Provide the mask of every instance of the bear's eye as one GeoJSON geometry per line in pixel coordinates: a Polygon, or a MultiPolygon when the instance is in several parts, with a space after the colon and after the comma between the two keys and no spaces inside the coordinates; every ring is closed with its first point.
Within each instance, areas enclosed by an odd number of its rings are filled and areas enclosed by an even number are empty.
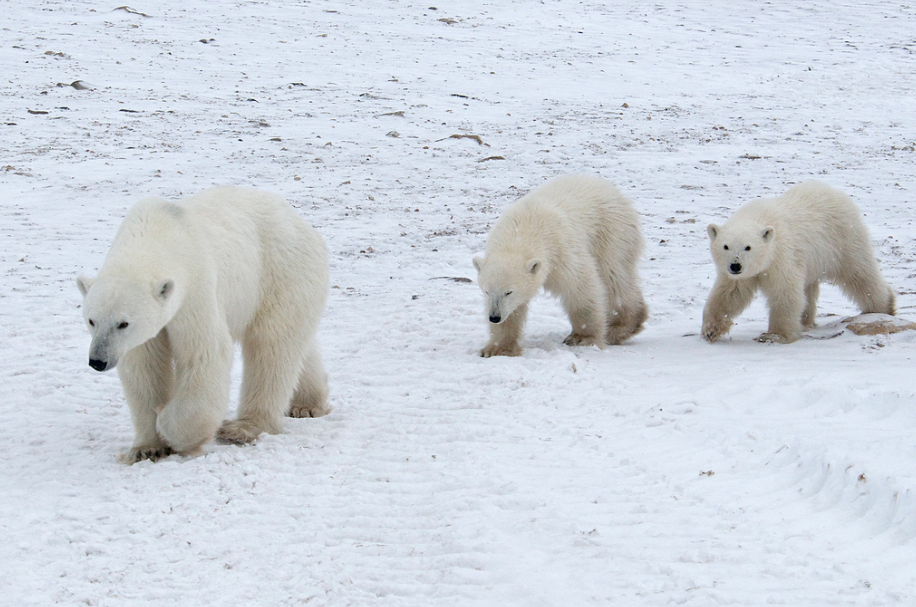
{"type": "Polygon", "coordinates": [[[117,328],[120,329],[124,329],[128,327],[130,323],[126,322],[121,322],[118,326],[117,328]]]}
{"type": "Polygon", "coordinates": [[[91,318],[88,322],[89,325],[93,327],[95,326],[95,324],[93,320],[91,318]]]}
{"type": "Polygon", "coordinates": [[[724,245],[724,250],[729,250],[729,249],[728,245],[724,245]]]}
{"type": "Polygon", "coordinates": [[[508,296],[512,294],[513,292],[514,291],[509,291],[505,293],[504,296],[508,296]]]}
{"type": "Polygon", "coordinates": [[[750,251],[751,249],[751,245],[750,247],[749,245],[745,247],[745,251],[750,251]]]}

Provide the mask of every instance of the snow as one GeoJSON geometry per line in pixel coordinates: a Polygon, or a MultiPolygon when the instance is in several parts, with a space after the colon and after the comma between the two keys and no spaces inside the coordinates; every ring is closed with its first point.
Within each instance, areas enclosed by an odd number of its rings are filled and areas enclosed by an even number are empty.
{"type": "Polygon", "coordinates": [[[614,2],[414,3],[409,0],[296,2],[202,0],[138,4],[43,0],[2,4],[0,101],[2,246],[0,428],[0,603],[11,605],[527,605],[916,605],[916,389],[912,377],[916,332],[857,337],[841,321],[858,312],[833,286],[822,289],[818,328],[793,345],[759,344],[752,339],[766,328],[766,305],[756,300],[723,343],[707,344],[698,337],[702,308],[714,277],[704,228],[754,197],[779,194],[794,183],[815,177],[849,193],[861,207],[902,317],[914,317],[916,277],[911,189],[916,176],[915,7],[895,2],[671,3],[614,2]],[[97,270],[126,208],[146,194],[180,198],[212,184],[256,186],[283,194],[328,240],[333,286],[319,336],[331,382],[332,414],[313,420],[286,420],[286,432],[244,447],[212,443],[202,456],[123,466],[116,460],[134,436],[118,377],[90,370],[75,275],[97,270]],[[567,324],[558,303],[543,295],[533,302],[520,358],[480,359],[487,332],[479,289],[471,262],[503,207],[553,176],[574,172],[602,175],[617,183],[641,211],[648,248],[641,270],[651,315],[644,332],[625,345],[604,349],[563,347],[567,324]]]}

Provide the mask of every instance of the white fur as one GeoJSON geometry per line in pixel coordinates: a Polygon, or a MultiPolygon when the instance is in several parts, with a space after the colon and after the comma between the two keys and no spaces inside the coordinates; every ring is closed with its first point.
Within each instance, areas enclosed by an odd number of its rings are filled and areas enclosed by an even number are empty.
{"type": "Polygon", "coordinates": [[[323,238],[280,197],[251,189],[226,187],[209,189],[176,204],[156,197],[141,200],[127,213],[97,278],[78,277],[77,284],[84,297],[83,312],[91,333],[90,364],[99,370],[118,368],[136,430],[135,443],[124,459],[129,462],[161,457],[171,452],[195,453],[219,431],[220,438],[240,442],[251,441],[262,432],[280,433],[283,415],[316,417],[327,413],[327,381],[314,337],[328,294],[328,260],[323,238]],[[241,342],[244,366],[238,420],[222,423],[228,400],[235,342],[241,342]]]}
{"type": "Polygon", "coordinates": [[[485,295],[487,316],[490,320],[491,338],[480,354],[485,357],[499,355],[518,356],[521,351],[519,341],[526,317],[528,303],[542,287],[560,298],[570,318],[573,332],[564,340],[567,345],[592,345],[619,344],[640,331],[647,316],[647,309],[640,289],[637,268],[643,245],[638,216],[631,203],[609,182],[599,178],[575,175],[556,178],[509,206],[492,228],[487,240],[485,257],[474,258],[479,284],[485,295]]]}
{"type": "Polygon", "coordinates": [[[707,340],[714,341],[729,331],[734,319],[748,306],[759,288],[767,296],[770,313],[768,330],[757,340],[789,343],[798,339],[803,329],[814,327],[820,280],[835,284],[866,313],[895,314],[895,296],[884,280],[873,252],[868,232],[854,203],[843,193],[824,184],[813,181],[794,186],[779,198],[754,200],[742,207],[721,226],[710,224],[708,228],[712,256],[717,267],[718,276],[704,310],[702,333],[707,340]]]}

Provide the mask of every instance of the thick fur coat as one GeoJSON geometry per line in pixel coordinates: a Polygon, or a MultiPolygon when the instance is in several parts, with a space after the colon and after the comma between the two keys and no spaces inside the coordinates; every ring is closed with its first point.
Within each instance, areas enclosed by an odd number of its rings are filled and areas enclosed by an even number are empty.
{"type": "Polygon", "coordinates": [[[481,351],[481,356],[520,355],[519,343],[530,300],[543,288],[560,299],[569,317],[572,329],[564,341],[569,345],[593,345],[620,344],[641,330],[647,315],[637,269],[644,245],[638,216],[632,204],[610,182],[599,178],[573,175],[557,178],[534,190],[507,208],[489,232],[484,257],[474,258],[479,284],[485,296],[485,307],[491,333],[490,341],[481,351]]]}
{"type": "Polygon", "coordinates": [[[126,215],[97,278],[78,277],[77,284],[84,297],[83,313],[92,337],[88,364],[99,371],[118,368],[136,431],[135,443],[125,457],[128,462],[157,458],[170,453],[194,453],[216,435],[237,442],[251,441],[262,432],[280,433],[283,416],[319,416],[327,412],[327,380],[314,336],[328,295],[328,256],[322,237],[280,197],[248,188],[211,188],[178,203],[152,197],[138,202],[126,215]],[[238,420],[223,422],[228,402],[235,342],[241,342],[244,367],[238,420]]]}
{"type": "Polygon", "coordinates": [[[843,193],[822,183],[813,181],[796,185],[778,198],[754,200],[740,208],[722,225],[710,224],[707,228],[712,256],[717,268],[717,277],[704,310],[702,332],[704,338],[712,342],[728,333],[735,319],[750,303],[759,289],[766,295],[769,307],[769,328],[757,340],[784,343],[796,341],[804,329],[814,327],[820,282],[825,281],[836,285],[866,313],[895,314],[895,296],[883,277],[872,249],[869,235],[856,205],[843,193]]]}

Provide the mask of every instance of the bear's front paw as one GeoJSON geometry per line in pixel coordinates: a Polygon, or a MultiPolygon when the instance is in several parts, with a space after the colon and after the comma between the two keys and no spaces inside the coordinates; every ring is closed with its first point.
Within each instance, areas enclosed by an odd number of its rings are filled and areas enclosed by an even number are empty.
{"type": "Polygon", "coordinates": [[[604,340],[599,336],[591,335],[584,335],[576,333],[572,333],[564,339],[563,343],[568,346],[596,346],[603,349],[605,344],[604,340]]]}
{"type": "Polygon", "coordinates": [[[298,405],[291,406],[287,414],[288,417],[297,418],[316,418],[326,415],[331,412],[332,408],[326,404],[321,404],[296,406],[298,405]]]}
{"type": "Polygon", "coordinates": [[[804,313],[801,318],[801,325],[803,330],[809,330],[818,327],[815,316],[804,313]]]}
{"type": "Polygon", "coordinates": [[[202,445],[212,440],[220,419],[210,415],[210,419],[204,419],[202,415],[195,422],[190,421],[181,403],[171,403],[159,412],[156,421],[156,431],[165,444],[169,445],[174,453],[185,455],[200,455],[202,445]]]}
{"type": "Polygon", "coordinates": [[[521,350],[517,343],[507,346],[501,343],[488,343],[480,352],[480,356],[486,358],[497,356],[508,356],[513,357],[520,356],[521,350]]]}
{"type": "Polygon", "coordinates": [[[710,342],[713,342],[729,332],[732,322],[725,320],[719,321],[710,321],[704,322],[702,329],[702,334],[703,338],[710,342]]]}
{"type": "Polygon", "coordinates": [[[607,345],[621,345],[641,329],[641,327],[635,331],[621,325],[613,325],[608,328],[605,340],[607,345]]]}
{"type": "Polygon", "coordinates": [[[780,334],[770,332],[766,332],[757,337],[755,341],[762,343],[772,343],[787,344],[796,340],[787,337],[780,334]]]}
{"type": "Polygon", "coordinates": [[[145,460],[155,461],[173,454],[173,450],[170,447],[161,445],[154,445],[152,446],[135,446],[125,453],[121,455],[120,460],[123,463],[129,465],[145,460]]]}
{"type": "Polygon", "coordinates": [[[217,433],[217,438],[226,441],[236,443],[252,443],[263,431],[260,426],[250,421],[242,420],[235,420],[233,421],[226,421],[222,424],[217,433]]]}

